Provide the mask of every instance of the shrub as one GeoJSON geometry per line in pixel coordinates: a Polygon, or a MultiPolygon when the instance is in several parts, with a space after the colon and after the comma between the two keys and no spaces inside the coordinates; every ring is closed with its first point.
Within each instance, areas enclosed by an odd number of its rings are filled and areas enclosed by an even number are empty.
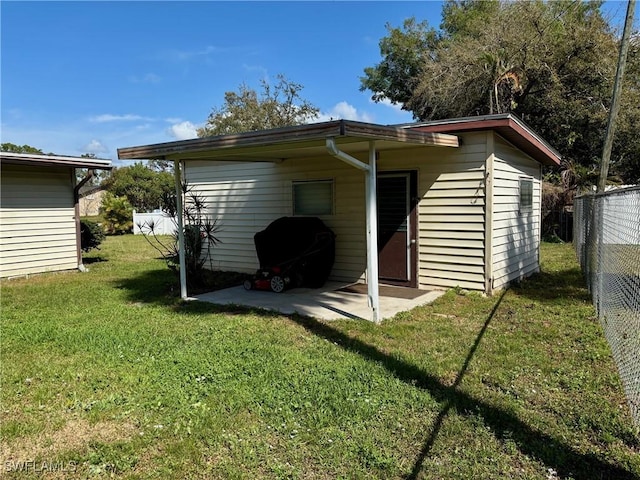
{"type": "Polygon", "coordinates": [[[99,249],[99,246],[105,238],[105,234],[100,224],[90,220],[81,220],[81,247],[82,251],[86,252],[92,249],[99,249]]]}
{"type": "Polygon", "coordinates": [[[133,227],[133,209],[126,197],[116,197],[108,191],[103,198],[101,210],[105,223],[105,230],[107,234],[116,235],[130,233],[133,227]]]}

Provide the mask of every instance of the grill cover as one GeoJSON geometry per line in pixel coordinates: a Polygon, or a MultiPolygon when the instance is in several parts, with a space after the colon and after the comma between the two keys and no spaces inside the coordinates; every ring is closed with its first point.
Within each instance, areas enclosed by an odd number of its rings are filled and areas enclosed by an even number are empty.
{"type": "Polygon", "coordinates": [[[281,217],[270,224],[266,229],[255,234],[254,240],[261,269],[271,269],[275,267],[279,267],[297,280],[299,286],[318,288],[325,283],[331,271],[335,257],[335,234],[318,217],[281,217]]]}

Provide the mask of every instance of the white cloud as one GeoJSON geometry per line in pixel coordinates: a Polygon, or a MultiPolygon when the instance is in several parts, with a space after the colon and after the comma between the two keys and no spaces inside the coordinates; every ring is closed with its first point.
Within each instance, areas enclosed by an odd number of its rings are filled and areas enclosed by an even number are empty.
{"type": "Polygon", "coordinates": [[[96,154],[101,153],[105,153],[109,152],[109,149],[98,140],[94,139],[92,139],[89,143],[84,146],[83,149],[86,153],[92,153],[96,154]]]}
{"type": "Polygon", "coordinates": [[[139,115],[131,114],[118,115],[108,114],[102,114],[90,118],[90,121],[96,123],[101,123],[119,121],[140,121],[138,120],[152,121],[152,118],[144,117],[139,115]]]}
{"type": "MultiPolygon", "coordinates": [[[[385,97],[377,103],[388,107],[393,109],[394,110],[399,113],[406,113],[406,111],[402,109],[402,104],[396,103],[385,97]]],[[[372,99],[370,102],[375,103],[372,99]]]]}
{"type": "Polygon", "coordinates": [[[328,111],[322,112],[315,118],[312,120],[319,122],[342,119],[373,123],[373,117],[366,112],[358,112],[356,108],[345,101],[341,101],[335,105],[328,111]]]}
{"type": "Polygon", "coordinates": [[[197,127],[192,123],[188,121],[182,121],[184,122],[177,123],[169,127],[168,131],[169,135],[170,135],[178,140],[183,140],[197,138],[197,127]]]}

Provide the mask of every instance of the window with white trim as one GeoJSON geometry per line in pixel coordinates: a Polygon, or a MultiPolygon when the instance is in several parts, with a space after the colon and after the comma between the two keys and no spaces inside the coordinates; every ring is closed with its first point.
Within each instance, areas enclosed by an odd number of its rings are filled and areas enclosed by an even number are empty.
{"type": "Polygon", "coordinates": [[[329,215],[333,215],[334,197],[334,189],[333,180],[316,180],[312,181],[293,181],[293,214],[297,216],[306,216],[329,215]]]}
{"type": "Polygon", "coordinates": [[[529,178],[519,178],[519,213],[529,213],[533,211],[533,179],[529,178]]]}

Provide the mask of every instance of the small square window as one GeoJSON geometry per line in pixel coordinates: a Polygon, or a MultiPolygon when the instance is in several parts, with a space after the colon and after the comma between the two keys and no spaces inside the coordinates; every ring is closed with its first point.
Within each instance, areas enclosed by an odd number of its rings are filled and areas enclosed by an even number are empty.
{"type": "Polygon", "coordinates": [[[519,209],[520,213],[528,213],[533,211],[533,180],[526,178],[521,178],[519,181],[519,209]]]}
{"type": "Polygon", "coordinates": [[[321,181],[307,181],[293,182],[293,214],[299,216],[333,215],[333,180],[323,180],[321,181]]]}

